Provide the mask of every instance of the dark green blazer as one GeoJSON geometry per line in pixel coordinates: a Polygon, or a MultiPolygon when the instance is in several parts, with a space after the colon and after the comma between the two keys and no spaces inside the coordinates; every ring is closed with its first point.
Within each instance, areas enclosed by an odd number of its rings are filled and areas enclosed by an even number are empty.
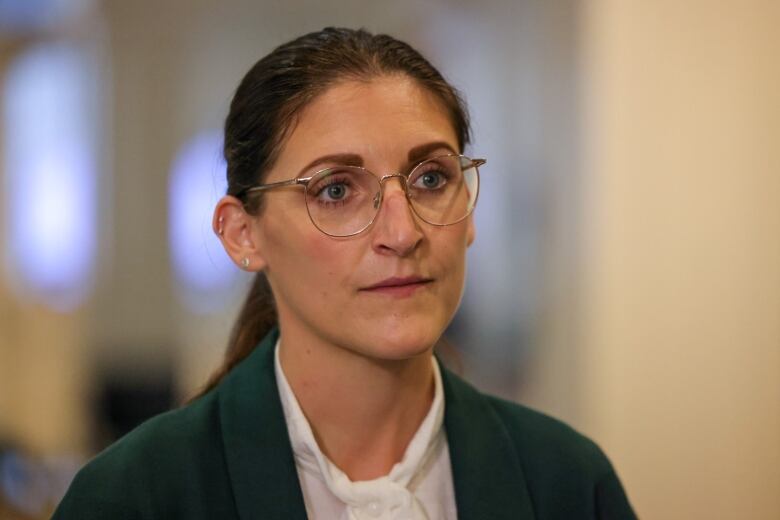
{"type": "MultiPolygon", "coordinates": [[[[150,419],[96,457],[78,473],[54,515],[54,520],[197,519],[306,519],[305,507],[275,379],[273,348],[278,335],[275,330],[212,391],[187,406],[150,419]]],[[[449,446],[458,517],[463,520],[536,519],[629,519],[636,518],[610,462],[596,445],[561,422],[507,401],[483,394],[444,368],[442,373],[445,396],[445,426],[449,446]]]]}

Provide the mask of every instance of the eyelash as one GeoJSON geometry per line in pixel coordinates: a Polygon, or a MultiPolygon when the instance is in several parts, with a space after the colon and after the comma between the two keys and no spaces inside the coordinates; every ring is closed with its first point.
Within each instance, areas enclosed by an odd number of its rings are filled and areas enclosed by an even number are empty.
{"type": "Polygon", "coordinates": [[[320,196],[328,187],[337,184],[343,184],[348,189],[350,188],[349,183],[343,178],[332,178],[325,179],[323,182],[316,190],[314,196],[318,204],[325,206],[342,206],[347,202],[347,197],[339,200],[323,200],[320,196]]]}
{"type": "Polygon", "coordinates": [[[421,171],[416,173],[416,178],[418,179],[425,175],[429,173],[435,173],[439,175],[444,182],[450,181],[451,176],[447,172],[446,168],[442,167],[441,165],[435,164],[429,165],[421,171]]]}

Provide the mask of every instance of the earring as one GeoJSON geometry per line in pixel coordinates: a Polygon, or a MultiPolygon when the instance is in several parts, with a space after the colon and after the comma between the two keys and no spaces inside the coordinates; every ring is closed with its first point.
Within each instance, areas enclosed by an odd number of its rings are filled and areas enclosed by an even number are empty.
{"type": "Polygon", "coordinates": [[[246,269],[247,268],[250,266],[250,261],[248,257],[244,257],[241,262],[242,267],[246,269]]]}
{"type": "Polygon", "coordinates": [[[224,217],[219,217],[218,222],[219,226],[218,227],[218,232],[217,230],[218,235],[222,236],[224,234],[224,230],[223,226],[224,222],[224,217]]]}

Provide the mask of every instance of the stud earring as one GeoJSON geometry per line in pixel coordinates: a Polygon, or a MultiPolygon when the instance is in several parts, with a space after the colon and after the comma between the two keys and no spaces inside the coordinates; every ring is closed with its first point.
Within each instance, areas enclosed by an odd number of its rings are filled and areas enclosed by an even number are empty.
{"type": "Polygon", "coordinates": [[[247,268],[250,266],[250,261],[248,257],[244,257],[241,261],[241,263],[242,267],[246,269],[247,268]]]}
{"type": "Polygon", "coordinates": [[[224,221],[224,217],[219,217],[218,222],[219,226],[218,227],[218,232],[217,230],[218,235],[222,236],[224,233],[224,226],[223,228],[224,221]]]}

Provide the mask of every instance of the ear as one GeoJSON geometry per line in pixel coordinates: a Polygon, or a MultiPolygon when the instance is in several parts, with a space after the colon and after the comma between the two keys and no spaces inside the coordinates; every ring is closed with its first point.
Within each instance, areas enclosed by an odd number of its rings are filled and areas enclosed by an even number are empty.
{"type": "Polygon", "coordinates": [[[475,239],[476,232],[475,227],[473,220],[473,215],[469,215],[467,219],[467,247],[471,246],[475,239]]]}
{"type": "Polygon", "coordinates": [[[234,196],[226,195],[219,200],[215,208],[212,221],[212,228],[220,240],[226,252],[239,267],[246,271],[256,272],[264,269],[267,264],[262,252],[257,233],[254,233],[258,218],[247,213],[241,201],[234,196]]]}

